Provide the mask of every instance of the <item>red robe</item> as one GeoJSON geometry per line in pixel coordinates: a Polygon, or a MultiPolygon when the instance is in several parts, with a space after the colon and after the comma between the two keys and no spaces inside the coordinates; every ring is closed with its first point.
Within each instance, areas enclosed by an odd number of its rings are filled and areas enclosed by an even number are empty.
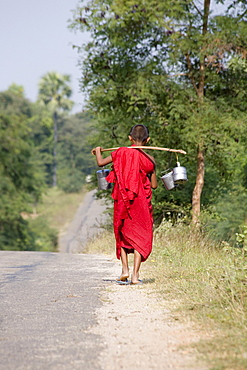
{"type": "Polygon", "coordinates": [[[154,170],[155,166],[145,153],[137,149],[122,147],[112,153],[113,165],[113,169],[107,177],[108,182],[114,183],[114,187],[112,193],[112,197],[114,200],[114,230],[116,241],[116,254],[118,259],[120,259],[121,251],[121,247],[126,248],[127,252],[133,252],[134,248],[142,255],[142,261],[146,260],[152,251],[153,227],[152,205],[151,203],[152,193],[150,181],[148,177],[154,170]]]}

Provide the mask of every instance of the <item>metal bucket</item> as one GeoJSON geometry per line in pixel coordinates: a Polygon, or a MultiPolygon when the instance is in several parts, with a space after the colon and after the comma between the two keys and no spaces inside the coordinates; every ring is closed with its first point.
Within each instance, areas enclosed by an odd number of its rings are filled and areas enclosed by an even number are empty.
{"type": "Polygon", "coordinates": [[[173,175],[174,183],[177,184],[182,184],[188,181],[186,168],[181,166],[179,162],[177,162],[177,168],[176,166],[173,170],[173,175]]]}
{"type": "Polygon", "coordinates": [[[98,186],[99,190],[106,190],[111,188],[112,186],[112,184],[107,182],[106,177],[109,175],[110,171],[109,169],[101,169],[103,170],[99,170],[95,173],[97,174],[98,186]]]}
{"type": "Polygon", "coordinates": [[[173,171],[170,172],[166,174],[161,177],[162,182],[163,182],[166,189],[169,190],[173,189],[175,186],[173,176],[173,171]]]}

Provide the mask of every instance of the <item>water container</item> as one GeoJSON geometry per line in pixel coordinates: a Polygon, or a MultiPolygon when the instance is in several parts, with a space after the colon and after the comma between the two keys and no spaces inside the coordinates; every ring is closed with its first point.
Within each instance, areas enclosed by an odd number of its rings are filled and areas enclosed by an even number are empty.
{"type": "Polygon", "coordinates": [[[109,169],[101,169],[103,170],[98,170],[96,174],[97,174],[98,186],[99,190],[106,190],[111,188],[112,184],[107,182],[106,177],[109,175],[110,171],[109,169]]]}
{"type": "Polygon", "coordinates": [[[181,166],[179,162],[177,162],[177,168],[176,166],[173,170],[173,175],[174,183],[177,184],[182,184],[188,181],[187,176],[186,168],[181,166]]]}
{"type": "Polygon", "coordinates": [[[173,171],[170,172],[166,174],[161,177],[162,182],[163,182],[166,189],[169,190],[173,189],[175,186],[173,176],[173,171]]]}

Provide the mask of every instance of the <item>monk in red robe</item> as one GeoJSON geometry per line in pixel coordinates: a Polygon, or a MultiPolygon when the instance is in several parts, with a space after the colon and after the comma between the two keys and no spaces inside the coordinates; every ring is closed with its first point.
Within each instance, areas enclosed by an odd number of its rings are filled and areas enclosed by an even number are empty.
{"type": "MultiPolygon", "coordinates": [[[[97,163],[100,167],[113,162],[113,168],[106,180],[114,185],[112,196],[114,203],[114,230],[116,241],[116,250],[117,258],[122,260],[122,272],[117,281],[126,283],[129,276],[128,253],[134,253],[134,265],[131,280],[131,284],[140,284],[139,271],[141,263],[146,260],[152,251],[153,229],[153,222],[151,198],[152,198],[152,189],[157,188],[157,181],[155,171],[155,163],[154,158],[137,148],[130,148],[122,147],[113,152],[110,156],[103,158],[101,154],[102,147],[98,147],[92,150],[96,157],[97,163]]],[[[150,140],[148,130],[146,126],[138,124],[132,127],[129,138],[133,146],[143,146],[150,140]]]]}

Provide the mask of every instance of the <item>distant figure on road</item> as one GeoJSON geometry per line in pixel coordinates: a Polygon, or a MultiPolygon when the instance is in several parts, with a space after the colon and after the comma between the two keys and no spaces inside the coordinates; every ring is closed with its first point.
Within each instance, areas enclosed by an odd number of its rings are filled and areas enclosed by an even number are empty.
{"type": "MultiPolygon", "coordinates": [[[[92,150],[92,154],[96,155],[97,165],[101,167],[113,162],[112,170],[108,176],[107,181],[114,184],[112,195],[114,202],[114,230],[116,241],[116,255],[119,260],[121,257],[122,267],[122,272],[117,281],[122,282],[128,282],[129,273],[128,258],[128,253],[134,253],[134,261],[133,272],[131,278],[131,284],[140,284],[139,275],[140,263],[146,260],[152,251],[153,229],[153,222],[151,198],[152,198],[152,189],[157,188],[157,180],[155,170],[155,162],[153,157],[147,154],[142,149],[122,147],[111,153],[112,154],[104,159],[101,154],[102,148],[98,146],[92,150]]],[[[148,143],[150,139],[148,129],[145,125],[137,124],[130,130],[129,139],[133,146],[143,146],[148,143]]]]}

